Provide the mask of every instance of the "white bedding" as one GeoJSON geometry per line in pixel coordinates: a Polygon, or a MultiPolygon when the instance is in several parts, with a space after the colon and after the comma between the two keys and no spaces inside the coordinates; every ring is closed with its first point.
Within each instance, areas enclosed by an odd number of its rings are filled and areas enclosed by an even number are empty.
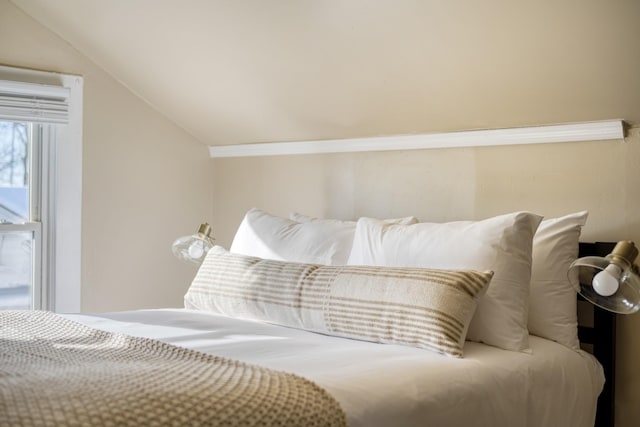
{"type": "Polygon", "coordinates": [[[593,356],[535,336],[530,336],[531,354],[503,350],[474,342],[465,342],[463,359],[448,357],[421,349],[397,345],[385,345],[334,337],[268,324],[236,319],[203,312],[180,309],[163,309],[121,312],[96,315],[66,315],[66,317],[98,329],[157,339],[173,344],[301,375],[323,387],[339,401],[346,413],[350,427],[403,426],[593,426],[597,397],[605,380],[601,368],[593,356]]]}

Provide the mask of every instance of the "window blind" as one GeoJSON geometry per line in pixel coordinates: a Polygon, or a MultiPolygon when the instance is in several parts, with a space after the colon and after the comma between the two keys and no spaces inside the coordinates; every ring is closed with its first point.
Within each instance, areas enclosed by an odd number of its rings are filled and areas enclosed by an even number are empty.
{"type": "Polygon", "coordinates": [[[69,116],[68,96],[70,92],[69,88],[58,86],[0,80],[0,120],[21,121],[60,124],[68,124],[69,116]]]}

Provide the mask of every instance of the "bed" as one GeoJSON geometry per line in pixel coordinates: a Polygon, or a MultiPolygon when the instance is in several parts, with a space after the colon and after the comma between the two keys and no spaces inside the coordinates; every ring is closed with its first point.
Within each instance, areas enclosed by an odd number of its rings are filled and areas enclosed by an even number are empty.
{"type": "MultiPolygon", "coordinates": [[[[300,304],[291,310],[274,296],[256,302],[255,281],[243,297],[216,294],[209,285],[213,282],[219,289],[222,279],[214,275],[223,267],[231,264],[229,258],[242,263],[242,275],[255,266],[286,271],[302,268],[304,260],[276,259],[297,256],[306,252],[323,262],[312,267],[314,273],[331,274],[335,281],[321,286],[340,288],[329,296],[337,300],[345,274],[349,273],[348,290],[360,285],[351,278],[374,273],[375,281],[368,276],[363,290],[375,285],[381,274],[387,277],[390,271],[408,272],[386,264],[373,269],[331,258],[345,256],[343,248],[335,246],[336,234],[331,237],[332,250],[322,252],[322,241],[304,250],[287,241],[283,251],[262,236],[262,257],[243,254],[241,225],[231,253],[218,249],[219,264],[203,265],[185,297],[186,308],[130,311],[98,314],[66,314],[64,320],[113,335],[102,336],[103,342],[115,336],[139,337],[144,344],[159,342],[213,357],[291,374],[308,381],[330,396],[342,412],[323,425],[335,425],[342,415],[348,426],[463,426],[593,426],[598,406],[598,425],[612,425],[612,382],[604,377],[611,374],[612,342],[603,343],[599,338],[599,314],[589,329],[580,329],[580,335],[605,362],[600,364],[592,354],[562,342],[562,334],[554,340],[526,332],[526,347],[505,349],[497,342],[486,344],[493,336],[470,341],[466,328],[446,346],[429,336],[423,341],[409,341],[397,331],[396,323],[385,325],[396,330],[389,336],[358,329],[339,329],[320,319],[313,310],[305,312],[305,289],[292,284],[300,304]],[[597,401],[604,386],[606,400],[597,401]]],[[[587,214],[581,213],[541,224],[539,218],[524,228],[540,233],[540,246],[562,225],[564,238],[569,222],[577,252],[576,222],[583,225],[587,214]]],[[[416,223],[412,218],[375,222],[363,221],[366,226],[392,227],[386,238],[416,223]]],[[[315,219],[296,217],[294,223],[322,225],[322,235],[326,242],[328,224],[315,219]]],[[[472,313],[461,312],[459,316],[476,316],[479,310],[475,304],[487,297],[485,288],[473,302],[472,313]]],[[[477,225],[466,224],[461,234],[477,236],[477,225]]],[[[357,249],[358,239],[346,232],[351,254],[357,249]]],[[[237,420],[230,424],[228,420],[201,425],[244,425],[237,420]]],[[[355,229],[356,223],[329,223],[344,228],[355,229]]],[[[273,419],[263,418],[254,425],[274,425],[273,419]]],[[[584,251],[606,250],[585,244],[584,251]]],[[[412,236],[419,235],[422,228],[409,228],[412,236]]],[[[270,222],[267,227],[272,238],[276,227],[270,222]]],[[[241,274],[233,279],[234,284],[245,280],[241,274]]],[[[260,228],[253,223],[249,230],[255,234],[260,228]]],[[[452,228],[447,227],[447,240],[452,240],[452,228]]],[[[611,335],[611,322],[606,323],[606,334],[611,335]]],[[[305,229],[305,243],[313,238],[305,229]]],[[[394,286],[403,286],[402,280],[394,279],[394,286]]],[[[262,290],[266,279],[260,275],[259,280],[262,290]]],[[[245,245],[253,254],[257,246],[245,245]]],[[[415,250],[403,236],[403,244],[415,250]]],[[[449,297],[447,290],[436,298],[449,297]]],[[[7,401],[7,390],[3,390],[4,405],[7,401]]],[[[465,259],[465,265],[473,265],[473,260],[465,259]]],[[[524,215],[510,215],[509,221],[524,215]]],[[[394,254],[401,249],[392,244],[394,254]]],[[[385,310],[380,308],[380,317],[385,317],[385,310]]],[[[574,313],[576,296],[572,293],[574,313]]],[[[284,235],[292,237],[291,228],[284,235]]],[[[476,328],[475,334],[487,332],[476,328]]],[[[228,271],[219,277],[228,278],[228,271]]],[[[385,262],[394,264],[388,256],[385,262]]]]}
{"type": "Polygon", "coordinates": [[[473,425],[478,426],[566,426],[593,425],[595,399],[603,384],[602,369],[593,357],[584,352],[576,352],[556,343],[532,336],[532,354],[505,351],[479,343],[466,342],[464,359],[454,359],[406,346],[383,345],[322,335],[306,331],[263,323],[246,321],[197,311],[179,309],[140,311],[105,314],[98,316],[69,316],[74,320],[95,328],[153,338],[205,352],[294,373],[314,381],[337,399],[346,414],[349,426],[473,425]]]}

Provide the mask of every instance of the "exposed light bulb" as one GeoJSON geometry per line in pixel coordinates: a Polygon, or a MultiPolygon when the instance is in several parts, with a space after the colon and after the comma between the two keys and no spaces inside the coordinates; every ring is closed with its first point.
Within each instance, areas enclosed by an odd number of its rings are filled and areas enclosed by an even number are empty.
{"type": "Polygon", "coordinates": [[[622,273],[622,269],[614,263],[610,263],[606,268],[594,276],[592,284],[593,284],[593,288],[599,295],[607,297],[616,293],[619,287],[619,280],[622,273]]]}
{"type": "Polygon", "coordinates": [[[195,259],[199,259],[203,256],[204,252],[204,247],[203,249],[204,243],[201,241],[195,241],[189,246],[188,251],[189,256],[195,259]]]}
{"type": "Polygon", "coordinates": [[[206,223],[200,225],[198,232],[192,235],[180,237],[173,242],[172,247],[172,251],[176,257],[184,261],[190,262],[198,264],[202,262],[207,253],[214,245],[214,239],[210,237],[211,227],[206,223]]]}

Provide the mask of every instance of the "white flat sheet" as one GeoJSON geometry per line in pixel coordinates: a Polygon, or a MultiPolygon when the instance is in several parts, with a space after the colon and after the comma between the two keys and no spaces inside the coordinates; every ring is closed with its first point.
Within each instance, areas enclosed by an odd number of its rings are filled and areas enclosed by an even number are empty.
{"type": "Polygon", "coordinates": [[[301,375],[323,387],[339,401],[346,413],[350,427],[405,426],[545,426],[594,426],[596,400],[604,381],[601,367],[592,356],[534,336],[530,337],[532,354],[507,351],[477,343],[466,342],[464,359],[451,358],[420,349],[396,345],[384,345],[322,335],[274,325],[230,318],[218,315],[181,309],[163,309],[121,312],[96,315],[65,315],[71,319],[98,329],[157,339],[173,344],[301,375]]]}

